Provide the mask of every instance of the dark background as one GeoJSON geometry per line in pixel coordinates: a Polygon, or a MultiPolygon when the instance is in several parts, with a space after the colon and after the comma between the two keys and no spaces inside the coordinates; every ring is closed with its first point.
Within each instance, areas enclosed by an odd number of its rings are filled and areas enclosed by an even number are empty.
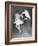
{"type": "Polygon", "coordinates": [[[31,26],[32,24],[32,7],[28,7],[18,6],[11,6],[11,35],[13,38],[22,37],[31,37],[32,35],[32,26],[30,27],[30,24],[29,23],[30,23],[31,23],[31,26]],[[31,19],[31,22],[28,21],[26,22],[30,22],[25,24],[24,26],[23,24],[23,30],[22,28],[23,32],[19,34],[19,33],[16,28],[14,24],[13,23],[15,19],[15,13],[19,12],[17,13],[19,13],[24,10],[25,10],[25,9],[29,11],[31,19]],[[26,35],[25,33],[26,33],[25,29],[26,30],[27,29],[28,30],[28,26],[29,27],[29,31],[28,31],[27,32],[30,33],[26,35]]]}

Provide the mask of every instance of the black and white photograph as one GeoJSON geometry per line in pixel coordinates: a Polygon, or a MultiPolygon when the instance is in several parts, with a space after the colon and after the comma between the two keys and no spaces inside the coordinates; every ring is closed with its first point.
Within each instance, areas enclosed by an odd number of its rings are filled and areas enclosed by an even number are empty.
{"type": "Polygon", "coordinates": [[[36,23],[37,19],[37,4],[32,3],[34,4],[30,3],[21,3],[17,2],[19,3],[12,2],[8,2],[6,6],[7,8],[5,9],[7,9],[6,13],[7,17],[6,15],[6,23],[7,21],[6,25],[7,23],[6,28],[7,32],[6,39],[7,37],[6,41],[7,40],[6,42],[11,43],[9,44],[16,43],[14,44],[20,43],[24,43],[22,42],[27,43],[31,42],[30,43],[32,42],[36,42],[37,40],[37,21],[36,23]]]}
{"type": "MultiPolygon", "coordinates": [[[[23,40],[24,38],[28,39],[26,38],[30,39],[31,38],[33,34],[32,33],[32,27],[33,29],[32,24],[33,17],[31,16],[33,16],[32,12],[33,14],[32,10],[33,12],[33,7],[25,6],[20,6],[13,4],[15,5],[11,5],[10,4],[11,8],[9,8],[11,12],[10,13],[10,23],[11,21],[10,25],[10,29],[8,29],[12,31],[10,31],[11,33],[10,34],[11,40],[14,40],[15,42],[15,39],[21,39],[23,40]]],[[[34,25],[34,24],[33,23],[33,25],[34,25]]],[[[16,40],[16,41],[17,41],[18,40],[16,40]]]]}
{"type": "Polygon", "coordinates": [[[11,34],[13,38],[26,37],[32,37],[32,7],[25,7],[15,6],[11,6],[11,34]]]}

